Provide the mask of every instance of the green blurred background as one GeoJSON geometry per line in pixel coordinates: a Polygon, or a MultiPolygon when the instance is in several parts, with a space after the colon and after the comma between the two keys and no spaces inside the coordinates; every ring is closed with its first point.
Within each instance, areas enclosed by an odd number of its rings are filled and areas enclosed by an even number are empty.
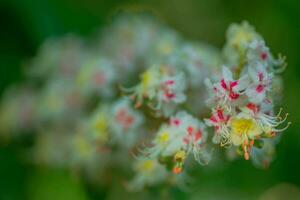
{"type": "MultiPolygon", "coordinates": [[[[193,192],[187,193],[181,192],[175,189],[169,199],[275,199],[300,199],[300,132],[300,105],[300,1],[286,0],[255,0],[249,1],[227,0],[155,0],[151,1],[99,0],[0,0],[0,7],[0,95],[8,85],[24,80],[23,70],[25,60],[35,55],[37,49],[45,39],[51,36],[59,36],[71,32],[87,38],[110,22],[110,17],[121,11],[135,11],[146,10],[152,12],[164,21],[171,27],[180,32],[186,39],[206,41],[220,47],[224,44],[225,34],[226,29],[230,23],[246,20],[256,27],[257,31],[263,35],[274,54],[281,53],[287,56],[288,68],[283,74],[285,86],[283,101],[283,106],[286,112],[290,113],[290,120],[293,124],[284,134],[280,143],[277,147],[277,157],[268,170],[255,169],[250,163],[241,159],[224,165],[221,171],[212,169],[200,172],[197,176],[193,192]]],[[[111,199],[123,194],[121,189],[112,188],[108,191],[88,187],[65,171],[38,169],[22,162],[22,154],[17,144],[0,145],[0,200],[19,199],[35,199],[39,200],[52,199],[99,199],[106,198],[111,199]]],[[[123,196],[124,199],[143,198],[137,195],[123,196]]]]}

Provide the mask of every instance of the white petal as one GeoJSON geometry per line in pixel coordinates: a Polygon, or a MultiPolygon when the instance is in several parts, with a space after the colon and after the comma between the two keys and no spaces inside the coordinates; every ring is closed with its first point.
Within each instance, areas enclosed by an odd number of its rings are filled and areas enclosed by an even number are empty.
{"type": "Polygon", "coordinates": [[[259,93],[256,91],[256,87],[250,87],[252,88],[248,88],[246,91],[246,94],[249,98],[250,102],[255,103],[260,103],[264,100],[266,95],[264,91],[259,93]]]}
{"type": "Polygon", "coordinates": [[[233,80],[232,72],[225,66],[222,66],[222,74],[224,79],[226,83],[229,81],[233,80]]]}

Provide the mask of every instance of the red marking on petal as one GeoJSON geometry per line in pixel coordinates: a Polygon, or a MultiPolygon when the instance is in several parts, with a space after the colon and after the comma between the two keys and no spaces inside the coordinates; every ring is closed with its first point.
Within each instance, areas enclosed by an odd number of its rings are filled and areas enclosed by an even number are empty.
{"type": "Polygon", "coordinates": [[[259,81],[263,81],[264,77],[263,73],[261,72],[258,73],[259,81]]]}
{"type": "Polygon", "coordinates": [[[218,91],[216,87],[213,87],[213,91],[216,93],[218,91]]]}
{"type": "Polygon", "coordinates": [[[125,123],[127,126],[131,126],[133,124],[134,120],[135,119],[131,116],[128,116],[125,121],[125,123]]]}
{"type": "Polygon", "coordinates": [[[223,111],[220,109],[218,109],[217,112],[218,117],[222,122],[224,120],[223,111]]]}
{"type": "Polygon", "coordinates": [[[248,103],[247,106],[247,108],[251,110],[255,113],[259,112],[258,111],[258,106],[252,103],[248,103]]]}
{"type": "Polygon", "coordinates": [[[232,91],[230,91],[229,96],[231,100],[235,100],[239,98],[240,95],[236,93],[235,93],[232,91]]]}
{"type": "Polygon", "coordinates": [[[232,81],[234,82],[230,82],[230,88],[232,88],[238,85],[238,81],[232,81]]]}
{"type": "Polygon", "coordinates": [[[165,95],[167,99],[172,99],[176,96],[175,95],[174,93],[165,92],[164,95],[165,95]]]}
{"type": "Polygon", "coordinates": [[[172,124],[173,124],[177,126],[181,125],[180,124],[180,120],[178,119],[174,119],[172,120],[172,124]]]}
{"type": "Polygon", "coordinates": [[[264,86],[260,84],[260,86],[259,84],[256,88],[256,92],[258,93],[260,93],[264,90],[264,86]]]}
{"type": "Polygon", "coordinates": [[[185,144],[189,144],[190,142],[190,141],[186,136],[184,139],[183,137],[183,141],[185,144]]]}
{"type": "Polygon", "coordinates": [[[220,83],[222,88],[225,90],[227,90],[227,86],[225,80],[223,78],[220,83]]]}
{"type": "Polygon", "coordinates": [[[187,129],[189,135],[192,135],[194,130],[193,127],[189,126],[187,129]]]}
{"type": "Polygon", "coordinates": [[[208,119],[213,123],[217,123],[218,121],[215,116],[212,116],[208,119]]]}
{"type": "Polygon", "coordinates": [[[127,111],[125,109],[121,109],[117,112],[116,117],[116,121],[124,127],[124,129],[128,129],[134,122],[134,120],[135,120],[133,116],[128,115],[127,111]]]}
{"type": "Polygon", "coordinates": [[[260,55],[262,60],[266,60],[268,58],[268,54],[266,52],[262,52],[261,55],[260,55]]]}
{"type": "Polygon", "coordinates": [[[164,82],[166,85],[172,85],[176,82],[173,80],[168,80],[164,82]]]}
{"type": "Polygon", "coordinates": [[[202,137],[202,133],[200,129],[199,131],[196,132],[194,138],[196,142],[202,137]]]}

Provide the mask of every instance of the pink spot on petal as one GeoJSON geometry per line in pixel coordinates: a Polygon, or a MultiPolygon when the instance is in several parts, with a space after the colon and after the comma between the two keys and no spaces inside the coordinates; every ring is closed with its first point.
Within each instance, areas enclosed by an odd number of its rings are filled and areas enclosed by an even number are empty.
{"type": "Polygon", "coordinates": [[[223,111],[220,109],[218,109],[217,112],[218,117],[220,120],[224,120],[223,111]]]}
{"type": "Polygon", "coordinates": [[[268,54],[266,52],[262,52],[261,55],[260,55],[262,60],[266,60],[268,58],[268,54]]]}
{"type": "Polygon", "coordinates": [[[134,122],[134,117],[129,115],[125,109],[121,109],[117,112],[116,116],[116,120],[125,130],[129,128],[134,122]]]}
{"type": "Polygon", "coordinates": [[[260,86],[259,84],[256,88],[256,92],[259,93],[263,92],[264,88],[264,86],[260,84],[260,86]]]}
{"type": "Polygon", "coordinates": [[[230,82],[230,88],[232,88],[238,85],[238,81],[232,81],[234,82],[230,82]]]}
{"type": "Polygon", "coordinates": [[[259,81],[263,81],[264,76],[262,72],[260,72],[258,73],[259,81]]]}
{"type": "Polygon", "coordinates": [[[173,80],[168,80],[164,82],[166,85],[172,85],[176,82],[173,80]]]}
{"type": "Polygon", "coordinates": [[[186,136],[184,139],[183,137],[183,141],[185,144],[189,144],[190,142],[190,141],[186,136]]]}
{"type": "Polygon", "coordinates": [[[180,124],[180,120],[179,119],[176,119],[172,120],[172,122],[175,126],[179,126],[180,124]]]}
{"type": "Polygon", "coordinates": [[[216,87],[213,87],[213,92],[216,93],[218,92],[216,91],[218,91],[216,87]]]}
{"type": "Polygon", "coordinates": [[[175,98],[175,94],[173,93],[165,92],[164,94],[166,98],[170,100],[171,99],[175,98]]]}
{"type": "Polygon", "coordinates": [[[248,103],[247,106],[247,108],[253,111],[253,113],[257,113],[259,108],[258,107],[258,106],[252,103],[248,103]]]}
{"type": "Polygon", "coordinates": [[[196,142],[202,137],[202,133],[200,129],[199,131],[196,132],[194,138],[194,139],[196,142]]]}
{"type": "Polygon", "coordinates": [[[225,80],[223,78],[221,81],[221,87],[225,90],[227,90],[227,86],[225,80]]]}
{"type": "Polygon", "coordinates": [[[213,123],[217,123],[218,122],[215,116],[211,116],[209,120],[213,123]]]}
{"type": "Polygon", "coordinates": [[[194,130],[193,127],[189,126],[187,129],[189,135],[192,135],[194,130]]]}
{"type": "Polygon", "coordinates": [[[230,91],[229,96],[231,100],[235,100],[239,98],[240,95],[236,93],[235,93],[232,91],[230,91]]]}

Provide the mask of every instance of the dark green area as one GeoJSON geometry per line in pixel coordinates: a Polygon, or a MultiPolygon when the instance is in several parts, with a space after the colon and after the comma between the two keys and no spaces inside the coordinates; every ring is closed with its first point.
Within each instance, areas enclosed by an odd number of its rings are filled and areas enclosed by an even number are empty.
{"type": "MultiPolygon", "coordinates": [[[[184,198],[189,197],[194,198],[198,195],[206,199],[215,199],[206,193],[223,195],[224,199],[231,199],[227,196],[229,192],[238,199],[254,199],[267,189],[277,184],[284,182],[300,186],[300,105],[300,27],[299,23],[300,15],[300,1],[292,0],[255,0],[249,1],[227,0],[155,0],[151,1],[91,0],[1,0],[0,5],[0,93],[10,84],[21,81],[24,77],[22,63],[35,54],[40,44],[48,37],[58,36],[71,32],[84,36],[89,36],[109,22],[110,17],[119,10],[151,10],[164,21],[188,39],[197,40],[203,40],[221,47],[224,42],[224,36],[226,28],[231,23],[246,20],[255,26],[258,32],[263,35],[267,43],[272,49],[274,54],[281,53],[287,55],[288,67],[284,74],[284,81],[285,85],[283,101],[285,110],[290,113],[290,120],[294,123],[284,134],[280,143],[277,148],[278,152],[276,160],[272,164],[269,170],[262,170],[256,169],[248,162],[242,160],[226,163],[222,171],[211,169],[197,172],[197,181],[193,187],[192,195],[178,191],[174,189],[170,198],[184,198]]],[[[66,172],[58,171],[39,170],[30,165],[23,163],[21,158],[22,152],[15,146],[0,146],[0,200],[33,199],[101,199],[102,193],[95,192],[91,195],[87,195],[87,191],[78,180],[66,172]]]]}

